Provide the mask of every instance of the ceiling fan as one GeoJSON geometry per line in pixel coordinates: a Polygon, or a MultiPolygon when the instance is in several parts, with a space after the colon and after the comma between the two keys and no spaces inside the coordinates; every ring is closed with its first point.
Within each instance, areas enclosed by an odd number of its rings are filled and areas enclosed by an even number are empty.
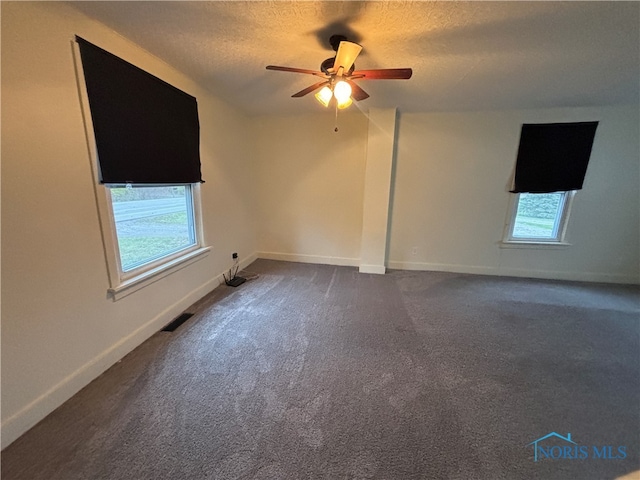
{"type": "Polygon", "coordinates": [[[288,67],[269,65],[265,69],[272,70],[308,74],[324,79],[292,95],[295,98],[302,97],[321,88],[315,95],[316,99],[327,108],[333,97],[336,99],[336,106],[341,109],[346,108],[352,103],[352,99],[358,101],[368,98],[369,94],[353,81],[360,79],[370,80],[387,79],[409,79],[412,75],[412,68],[404,68],[361,70],[355,70],[355,60],[362,50],[362,46],[348,41],[346,37],[341,35],[332,35],[329,41],[336,55],[323,61],[319,71],[288,67]]]}

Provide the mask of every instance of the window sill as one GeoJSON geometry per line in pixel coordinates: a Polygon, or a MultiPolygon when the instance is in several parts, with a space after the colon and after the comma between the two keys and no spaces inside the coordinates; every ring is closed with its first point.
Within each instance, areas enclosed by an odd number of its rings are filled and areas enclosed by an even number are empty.
{"type": "Polygon", "coordinates": [[[501,241],[498,248],[532,249],[563,249],[572,245],[572,244],[565,242],[561,242],[553,241],[555,242],[527,241],[501,241]]]}
{"type": "Polygon", "coordinates": [[[123,281],[118,285],[107,290],[115,302],[138,290],[147,286],[201,259],[209,253],[211,247],[203,247],[185,254],[159,266],[150,269],[123,281]]]}

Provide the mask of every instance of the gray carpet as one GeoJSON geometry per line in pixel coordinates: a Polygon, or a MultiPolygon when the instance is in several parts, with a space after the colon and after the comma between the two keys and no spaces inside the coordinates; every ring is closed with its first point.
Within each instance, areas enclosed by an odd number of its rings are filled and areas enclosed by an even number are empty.
{"type": "MultiPolygon", "coordinates": [[[[358,274],[354,268],[299,264],[259,260],[249,268],[261,276],[235,289],[222,285],[190,310],[197,313],[173,333],[159,332],[2,452],[2,479],[425,479],[611,479],[640,469],[640,389],[639,290],[631,287],[425,272],[392,272],[384,276],[358,274]],[[625,459],[535,459],[531,442],[551,432],[570,435],[579,446],[626,446],[625,459]]],[[[557,438],[550,438],[548,447],[565,445],[557,438]]]]}

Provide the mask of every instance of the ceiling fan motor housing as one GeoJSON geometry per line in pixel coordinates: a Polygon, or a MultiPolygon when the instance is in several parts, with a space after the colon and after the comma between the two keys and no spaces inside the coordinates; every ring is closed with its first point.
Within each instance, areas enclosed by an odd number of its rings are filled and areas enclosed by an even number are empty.
{"type": "MultiPolygon", "coordinates": [[[[328,40],[336,54],[340,46],[340,43],[344,41],[348,41],[346,36],[337,34],[333,34],[328,40]]],[[[328,71],[333,68],[335,60],[335,56],[323,61],[320,68],[322,72],[328,75],[332,73],[328,71]]],[[[352,65],[348,72],[344,72],[344,76],[350,76],[355,69],[355,64],[352,65]]]]}
{"type": "MultiPolygon", "coordinates": [[[[331,57],[323,61],[320,67],[320,70],[324,73],[331,76],[331,72],[328,71],[333,68],[335,60],[335,57],[331,57]]],[[[354,62],[349,70],[349,71],[344,73],[344,76],[350,76],[353,72],[355,69],[355,64],[354,62]]]]}

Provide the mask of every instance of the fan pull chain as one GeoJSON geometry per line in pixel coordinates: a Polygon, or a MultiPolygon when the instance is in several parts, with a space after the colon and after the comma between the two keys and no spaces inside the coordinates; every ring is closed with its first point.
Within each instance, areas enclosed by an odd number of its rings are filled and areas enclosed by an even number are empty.
{"type": "Polygon", "coordinates": [[[335,110],[335,125],[334,132],[338,132],[338,108],[337,103],[336,101],[335,110]]]}

